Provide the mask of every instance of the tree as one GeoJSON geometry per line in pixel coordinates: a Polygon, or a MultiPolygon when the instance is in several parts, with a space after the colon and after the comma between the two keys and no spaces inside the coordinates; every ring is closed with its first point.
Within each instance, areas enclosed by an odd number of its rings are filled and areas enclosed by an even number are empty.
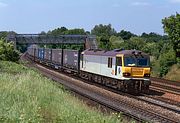
{"type": "Polygon", "coordinates": [[[124,49],[125,48],[124,44],[124,40],[120,37],[115,36],[111,36],[110,39],[110,47],[111,51],[113,49],[124,49]]]}
{"type": "Polygon", "coordinates": [[[42,35],[46,35],[46,32],[45,31],[41,31],[40,35],[41,34],[42,35]]]}
{"type": "Polygon", "coordinates": [[[154,32],[152,32],[148,34],[144,32],[145,33],[142,33],[141,37],[145,39],[147,43],[148,42],[158,42],[162,40],[168,40],[168,38],[165,34],[164,36],[158,34],[154,32]]]}
{"type": "Polygon", "coordinates": [[[107,36],[109,38],[111,38],[109,37],[116,34],[116,33],[115,29],[111,27],[111,24],[105,25],[99,24],[101,25],[95,25],[95,27],[91,30],[91,34],[101,37],[103,36],[107,36]]]}
{"type": "Polygon", "coordinates": [[[118,34],[117,32],[117,36],[119,36],[124,40],[128,40],[132,37],[133,37],[137,36],[129,31],[121,30],[118,34]]]}
{"type": "Polygon", "coordinates": [[[110,46],[109,37],[106,35],[102,35],[102,37],[101,35],[99,39],[100,39],[99,43],[100,41],[100,46],[99,44],[100,48],[107,50],[111,49],[110,48],[110,46]]]}
{"type": "Polygon", "coordinates": [[[0,33],[0,39],[5,38],[7,37],[8,33],[7,31],[3,31],[1,32],[0,33]]]}
{"type": "Polygon", "coordinates": [[[127,41],[129,42],[129,46],[128,49],[131,49],[142,50],[145,44],[145,40],[144,42],[143,38],[137,37],[133,37],[129,39],[131,40],[127,41]]]}
{"type": "Polygon", "coordinates": [[[101,25],[97,25],[91,30],[91,34],[96,35],[99,43],[99,47],[103,49],[107,49],[106,50],[110,49],[110,41],[109,43],[110,38],[112,35],[116,35],[116,33],[115,29],[111,27],[111,24],[105,25],[99,24],[101,25]]]}
{"type": "Polygon", "coordinates": [[[56,36],[63,35],[86,35],[86,33],[84,29],[81,29],[77,28],[68,30],[66,27],[60,27],[62,28],[58,28],[51,31],[48,31],[48,34],[56,36]]]}
{"type": "Polygon", "coordinates": [[[64,33],[67,35],[86,35],[86,33],[84,29],[80,29],[76,28],[74,29],[66,30],[64,33]]]}
{"type": "Polygon", "coordinates": [[[66,31],[67,31],[69,30],[65,27],[60,27],[62,28],[58,28],[51,31],[48,31],[48,35],[49,34],[56,36],[60,35],[64,35],[66,31]]]}
{"type": "Polygon", "coordinates": [[[85,31],[86,35],[90,35],[90,31],[86,31],[86,33],[85,31]]]}
{"type": "Polygon", "coordinates": [[[159,54],[157,43],[153,42],[148,42],[143,46],[142,51],[143,51],[149,54],[150,55],[157,57],[156,58],[160,55],[159,54]]]}
{"type": "Polygon", "coordinates": [[[150,35],[144,32],[141,34],[141,37],[148,38],[149,36],[150,35]]]}
{"type": "Polygon", "coordinates": [[[169,17],[164,18],[162,21],[163,27],[164,28],[164,32],[167,33],[172,42],[173,46],[173,48],[175,51],[175,52],[177,59],[179,62],[180,64],[180,14],[176,13],[176,15],[172,15],[169,17]]]}

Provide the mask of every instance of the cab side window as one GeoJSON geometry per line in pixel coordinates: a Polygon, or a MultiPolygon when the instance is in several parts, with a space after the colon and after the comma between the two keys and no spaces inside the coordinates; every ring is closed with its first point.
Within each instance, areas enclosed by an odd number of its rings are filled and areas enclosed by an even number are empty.
{"type": "MultiPolygon", "coordinates": [[[[116,57],[116,62],[115,71],[115,75],[117,75],[117,69],[119,69],[118,66],[122,66],[122,58],[120,57],[116,57]]],[[[120,75],[120,70],[119,73],[120,75]]]]}
{"type": "Polygon", "coordinates": [[[121,57],[117,57],[116,60],[116,65],[118,66],[122,66],[122,58],[121,57]]]}
{"type": "Polygon", "coordinates": [[[108,68],[112,68],[112,58],[109,57],[108,60],[108,68]]]}
{"type": "Polygon", "coordinates": [[[80,58],[82,62],[82,69],[83,67],[83,59],[84,55],[82,53],[80,58]]]}

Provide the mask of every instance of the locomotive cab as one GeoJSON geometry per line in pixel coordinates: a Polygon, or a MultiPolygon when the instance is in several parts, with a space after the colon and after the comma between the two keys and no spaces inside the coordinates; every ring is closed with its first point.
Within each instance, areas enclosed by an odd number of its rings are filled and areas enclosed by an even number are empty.
{"type": "Polygon", "coordinates": [[[123,75],[125,77],[135,77],[139,78],[137,77],[142,78],[142,77],[149,78],[150,76],[150,72],[149,57],[145,56],[137,56],[127,55],[129,56],[124,56],[124,62],[123,60],[124,64],[123,75]]]}
{"type": "Polygon", "coordinates": [[[124,79],[125,84],[127,84],[128,88],[134,88],[139,91],[145,90],[149,90],[149,85],[151,84],[150,79],[150,60],[149,56],[140,52],[136,51],[132,51],[132,53],[128,53],[123,55],[116,55],[119,56],[115,58],[120,58],[122,57],[122,74],[121,72],[123,81],[124,79]]]}

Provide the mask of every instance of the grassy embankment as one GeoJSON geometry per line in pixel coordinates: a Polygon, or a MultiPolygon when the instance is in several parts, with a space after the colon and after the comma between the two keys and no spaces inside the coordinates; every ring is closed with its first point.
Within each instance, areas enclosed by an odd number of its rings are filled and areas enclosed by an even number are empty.
{"type": "MultiPolygon", "coordinates": [[[[163,78],[165,79],[177,81],[180,81],[180,65],[175,64],[171,67],[170,67],[168,72],[163,78]]],[[[152,75],[154,77],[159,77],[160,71],[160,66],[158,62],[157,63],[156,62],[154,66],[152,66],[151,76],[152,75]]]]}
{"type": "Polygon", "coordinates": [[[119,115],[106,116],[94,109],[91,109],[84,104],[76,98],[74,97],[68,92],[60,85],[55,83],[39,74],[36,70],[29,69],[21,65],[14,63],[8,62],[4,62],[0,61],[0,100],[1,98],[0,105],[0,122],[58,122],[75,123],[73,122],[82,123],[104,123],[106,122],[111,123],[120,122],[119,115]]]}
{"type": "Polygon", "coordinates": [[[180,66],[175,64],[175,65],[172,66],[169,71],[164,78],[167,79],[176,81],[180,81],[180,66]]]}

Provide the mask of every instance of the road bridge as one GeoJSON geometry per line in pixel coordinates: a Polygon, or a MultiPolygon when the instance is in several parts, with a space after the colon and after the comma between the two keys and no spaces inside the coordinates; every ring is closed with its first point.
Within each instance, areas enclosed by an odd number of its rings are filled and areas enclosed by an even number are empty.
{"type": "Polygon", "coordinates": [[[79,44],[84,45],[84,49],[98,49],[98,46],[96,40],[96,36],[92,35],[62,35],[56,36],[41,34],[8,34],[7,39],[7,41],[13,41],[14,43],[15,48],[16,46],[16,44],[63,44],[61,45],[66,44],[79,44]]]}

